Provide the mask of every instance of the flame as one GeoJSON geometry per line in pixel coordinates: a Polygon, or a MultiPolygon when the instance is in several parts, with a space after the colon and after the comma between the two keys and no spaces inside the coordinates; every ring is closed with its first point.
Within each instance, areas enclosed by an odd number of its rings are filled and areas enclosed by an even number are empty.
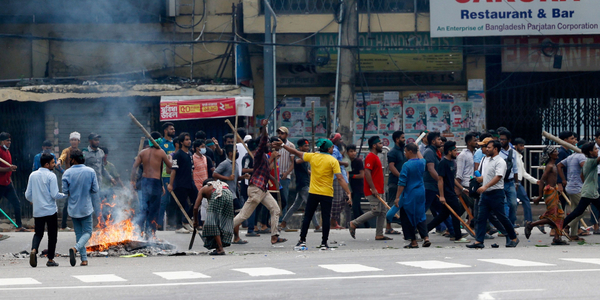
{"type": "Polygon", "coordinates": [[[114,220],[113,213],[114,211],[111,209],[116,207],[116,195],[113,195],[113,203],[103,202],[102,201],[100,210],[102,211],[105,206],[111,207],[110,212],[105,216],[105,220],[103,220],[103,216],[99,216],[97,228],[90,239],[88,248],[93,247],[94,251],[103,251],[113,246],[118,245],[125,241],[142,241],[141,236],[139,235],[137,226],[133,223],[131,219],[135,212],[132,208],[122,210],[122,212],[116,210],[116,214],[125,218],[117,218],[121,221],[114,220]]]}

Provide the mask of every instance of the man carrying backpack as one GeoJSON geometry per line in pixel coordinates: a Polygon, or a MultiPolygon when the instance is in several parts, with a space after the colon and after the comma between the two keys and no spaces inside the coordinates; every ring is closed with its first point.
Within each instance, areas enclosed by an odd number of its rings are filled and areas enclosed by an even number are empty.
{"type": "Polygon", "coordinates": [[[518,180],[518,175],[517,152],[512,148],[511,139],[512,135],[509,131],[505,130],[499,133],[500,137],[500,141],[502,148],[499,155],[505,160],[507,166],[504,178],[504,188],[506,208],[506,213],[512,225],[516,225],[516,213],[518,205],[516,188],[520,183],[518,180]]]}

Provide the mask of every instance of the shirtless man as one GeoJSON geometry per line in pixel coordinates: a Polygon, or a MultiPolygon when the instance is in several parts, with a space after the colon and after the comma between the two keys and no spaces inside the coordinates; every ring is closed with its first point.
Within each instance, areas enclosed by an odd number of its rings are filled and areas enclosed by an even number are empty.
{"type": "Polygon", "coordinates": [[[141,190],[142,194],[139,212],[141,217],[138,217],[140,230],[146,239],[155,234],[157,227],[157,220],[161,199],[161,195],[164,194],[164,190],[161,179],[162,173],[162,164],[164,163],[167,168],[171,168],[172,164],[164,150],[152,147],[142,150],[137,157],[132,168],[131,183],[135,190],[136,175],[138,167],[142,164],[143,170],[141,184],[141,190]],[[148,231],[150,228],[151,232],[148,231]]]}
{"type": "Polygon", "coordinates": [[[534,199],[534,203],[538,205],[543,195],[544,201],[547,207],[546,212],[540,216],[540,220],[535,222],[526,222],[525,234],[528,239],[530,238],[532,227],[547,224],[553,227],[555,233],[552,245],[567,245],[569,244],[561,239],[561,233],[563,229],[564,217],[564,212],[560,203],[559,192],[556,185],[558,176],[556,161],[558,158],[558,151],[556,147],[552,146],[547,146],[542,153],[542,164],[546,166],[541,179],[540,190],[540,196],[534,199]]]}

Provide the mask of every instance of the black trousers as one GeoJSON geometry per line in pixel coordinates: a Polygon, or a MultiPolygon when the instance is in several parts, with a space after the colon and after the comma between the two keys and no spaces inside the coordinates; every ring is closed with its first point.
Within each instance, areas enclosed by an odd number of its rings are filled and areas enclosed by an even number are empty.
{"type": "MultiPolygon", "coordinates": [[[[6,186],[1,186],[0,184],[0,201],[2,198],[6,198],[12,206],[14,210],[15,218],[15,222],[20,229],[22,227],[21,214],[21,209],[20,202],[13,185],[11,182],[10,184],[6,186]]],[[[8,214],[7,210],[5,212],[8,214]]]]}
{"type": "MultiPolygon", "coordinates": [[[[410,221],[404,209],[401,207],[400,214],[401,219],[404,238],[406,240],[417,240],[415,232],[415,228],[410,221]]],[[[426,221],[419,222],[416,227],[416,230],[418,230],[419,234],[422,238],[428,237],[427,224],[426,221]]]]}
{"type": "Polygon", "coordinates": [[[32,249],[35,249],[39,254],[39,246],[42,239],[44,235],[44,231],[46,224],[48,228],[48,259],[50,260],[54,259],[55,255],[57,241],[58,229],[58,214],[56,213],[52,215],[43,217],[34,218],[35,226],[35,232],[32,243],[32,249]]]}
{"type": "MultiPolygon", "coordinates": [[[[452,221],[454,233],[455,240],[458,240],[462,238],[461,225],[460,221],[453,215],[451,213],[446,206],[442,204],[440,209],[438,210],[438,214],[427,226],[427,230],[430,231],[437,226],[446,220],[450,216],[452,217],[452,221]]],[[[459,199],[455,196],[446,197],[446,202],[459,216],[464,213],[464,209],[460,203],[459,204],[459,199]]]]}
{"type": "Polygon", "coordinates": [[[582,197],[579,203],[575,209],[566,217],[563,223],[563,224],[567,225],[576,218],[584,213],[587,207],[591,204],[593,204],[599,211],[600,209],[600,199],[594,199],[590,198],[582,197]]]}
{"type": "MultiPolygon", "coordinates": [[[[198,195],[198,191],[195,186],[192,188],[177,188],[173,190],[175,195],[181,204],[188,216],[192,216],[193,214],[192,209],[198,195]],[[190,206],[190,202],[192,203],[190,206]]],[[[171,199],[171,204],[176,210],[175,217],[176,229],[182,228],[182,224],[189,224],[188,220],[183,215],[179,207],[175,201],[175,199],[171,199]]],[[[169,224],[173,224],[170,221],[169,224]]]]}
{"type": "Polygon", "coordinates": [[[306,206],[301,230],[300,239],[305,242],[309,226],[311,221],[319,204],[321,204],[322,220],[321,228],[323,229],[322,236],[322,243],[326,244],[329,236],[331,223],[331,212],[333,197],[329,196],[320,195],[309,193],[306,206]]]}

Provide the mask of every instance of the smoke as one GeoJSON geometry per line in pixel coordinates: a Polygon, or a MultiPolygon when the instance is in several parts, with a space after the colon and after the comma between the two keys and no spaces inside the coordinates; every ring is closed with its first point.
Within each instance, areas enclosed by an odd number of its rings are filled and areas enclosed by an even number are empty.
{"type": "MultiPolygon", "coordinates": [[[[2,4],[3,16],[8,22],[29,23],[36,35],[55,37],[118,40],[161,40],[173,38],[170,34],[164,34],[163,30],[166,1],[123,0],[4,0],[2,4]]],[[[172,66],[173,56],[169,51],[174,49],[164,45],[145,45],[114,43],[43,41],[32,43],[32,55],[39,59],[32,59],[33,63],[40,65],[32,67],[38,72],[31,77],[42,77],[39,70],[45,70],[44,75],[50,77],[64,77],[135,72],[144,72],[172,66]]]]}

